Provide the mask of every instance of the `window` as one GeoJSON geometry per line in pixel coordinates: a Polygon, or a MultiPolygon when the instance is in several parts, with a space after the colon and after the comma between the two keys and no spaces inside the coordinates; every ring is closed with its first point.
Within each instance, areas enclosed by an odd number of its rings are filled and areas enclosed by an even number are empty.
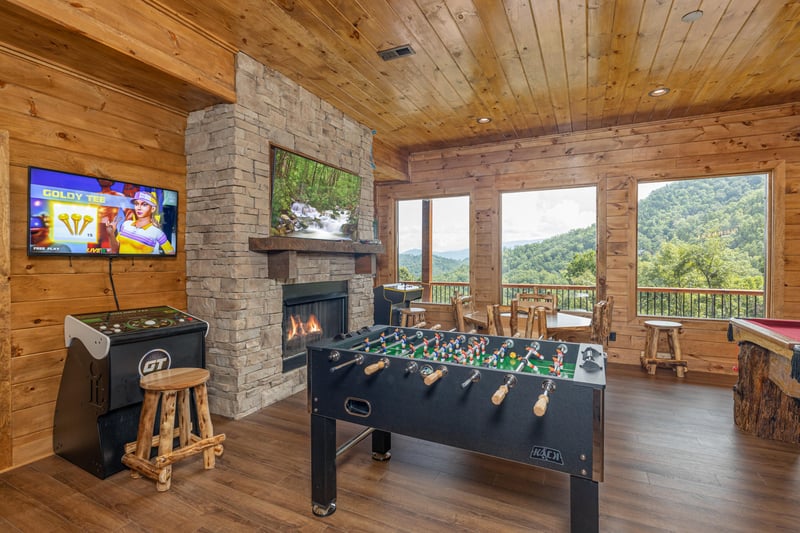
{"type": "Polygon", "coordinates": [[[462,295],[469,292],[469,196],[397,201],[398,221],[397,235],[398,243],[398,281],[410,281],[421,282],[425,288],[423,300],[440,303],[449,303],[452,293],[457,289],[462,295]]]}
{"type": "Polygon", "coordinates": [[[767,198],[767,174],[746,175],[653,182],[640,182],[638,186],[637,271],[638,313],[642,315],[718,319],[728,319],[732,317],[760,317],[765,315],[767,198]]]}
{"type": "Polygon", "coordinates": [[[559,309],[591,309],[595,301],[596,287],[597,204],[595,187],[502,193],[502,271],[503,301],[508,303],[518,292],[548,292],[556,294],[559,309]]]}

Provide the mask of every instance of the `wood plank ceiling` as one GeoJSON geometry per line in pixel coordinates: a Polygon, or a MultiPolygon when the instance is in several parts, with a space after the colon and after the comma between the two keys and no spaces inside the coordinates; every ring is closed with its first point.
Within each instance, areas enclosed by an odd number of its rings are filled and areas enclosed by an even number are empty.
{"type": "Polygon", "coordinates": [[[800,2],[767,0],[253,0],[157,0],[261,62],[272,67],[377,132],[375,139],[404,153],[462,145],[603,128],[790,102],[800,99],[800,2]],[[385,62],[376,52],[408,43],[416,54],[385,62]],[[693,22],[682,21],[685,14],[700,9],[703,16],[693,22]],[[671,89],[664,97],[649,96],[648,92],[661,86],[671,89]],[[477,124],[478,117],[492,118],[489,124],[477,124]]]}

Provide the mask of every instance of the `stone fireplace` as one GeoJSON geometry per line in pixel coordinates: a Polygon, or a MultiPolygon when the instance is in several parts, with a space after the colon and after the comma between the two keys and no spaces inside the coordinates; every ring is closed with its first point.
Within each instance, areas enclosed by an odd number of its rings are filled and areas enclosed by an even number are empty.
{"type": "MultiPolygon", "coordinates": [[[[363,179],[358,234],[372,239],[373,179],[371,160],[372,131],[271,69],[241,53],[237,55],[236,78],[237,103],[218,105],[190,114],[186,130],[187,183],[185,248],[186,252],[188,311],[209,322],[206,361],[212,377],[209,383],[209,404],[213,413],[238,419],[306,388],[306,367],[294,357],[288,366],[284,362],[285,299],[298,285],[335,283],[345,305],[342,327],[353,331],[372,323],[373,257],[377,247],[358,242],[285,243],[280,237],[270,237],[270,142],[357,174],[363,179]]],[[[308,241],[313,239],[284,239],[290,241],[308,241]]]]}
{"type": "Polygon", "coordinates": [[[324,282],[284,285],[283,292],[282,318],[283,322],[282,335],[282,353],[283,373],[306,365],[306,348],[308,344],[331,338],[341,333],[347,332],[348,300],[347,281],[324,282]]]}

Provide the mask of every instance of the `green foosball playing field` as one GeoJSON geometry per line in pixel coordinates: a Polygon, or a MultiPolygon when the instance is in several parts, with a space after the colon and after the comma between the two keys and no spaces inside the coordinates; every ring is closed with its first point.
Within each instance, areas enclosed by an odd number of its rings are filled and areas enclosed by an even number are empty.
{"type": "Polygon", "coordinates": [[[456,363],[471,366],[492,368],[506,371],[555,376],[570,379],[574,377],[576,354],[568,357],[566,344],[557,344],[554,353],[543,353],[542,344],[535,340],[515,338],[506,340],[498,347],[492,348],[488,338],[480,336],[466,336],[462,334],[449,337],[433,331],[426,332],[418,331],[409,338],[402,329],[398,328],[388,334],[382,331],[380,336],[374,339],[366,338],[358,345],[352,348],[369,353],[432,361],[456,363]]]}

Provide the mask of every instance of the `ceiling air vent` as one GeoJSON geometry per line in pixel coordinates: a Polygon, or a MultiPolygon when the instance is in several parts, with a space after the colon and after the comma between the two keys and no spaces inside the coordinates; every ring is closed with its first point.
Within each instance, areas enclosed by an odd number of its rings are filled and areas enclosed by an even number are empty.
{"type": "Polygon", "coordinates": [[[394,48],[388,49],[382,51],[378,51],[378,55],[385,61],[387,61],[407,56],[413,55],[416,53],[410,45],[406,44],[406,45],[399,46],[394,48]]]}

